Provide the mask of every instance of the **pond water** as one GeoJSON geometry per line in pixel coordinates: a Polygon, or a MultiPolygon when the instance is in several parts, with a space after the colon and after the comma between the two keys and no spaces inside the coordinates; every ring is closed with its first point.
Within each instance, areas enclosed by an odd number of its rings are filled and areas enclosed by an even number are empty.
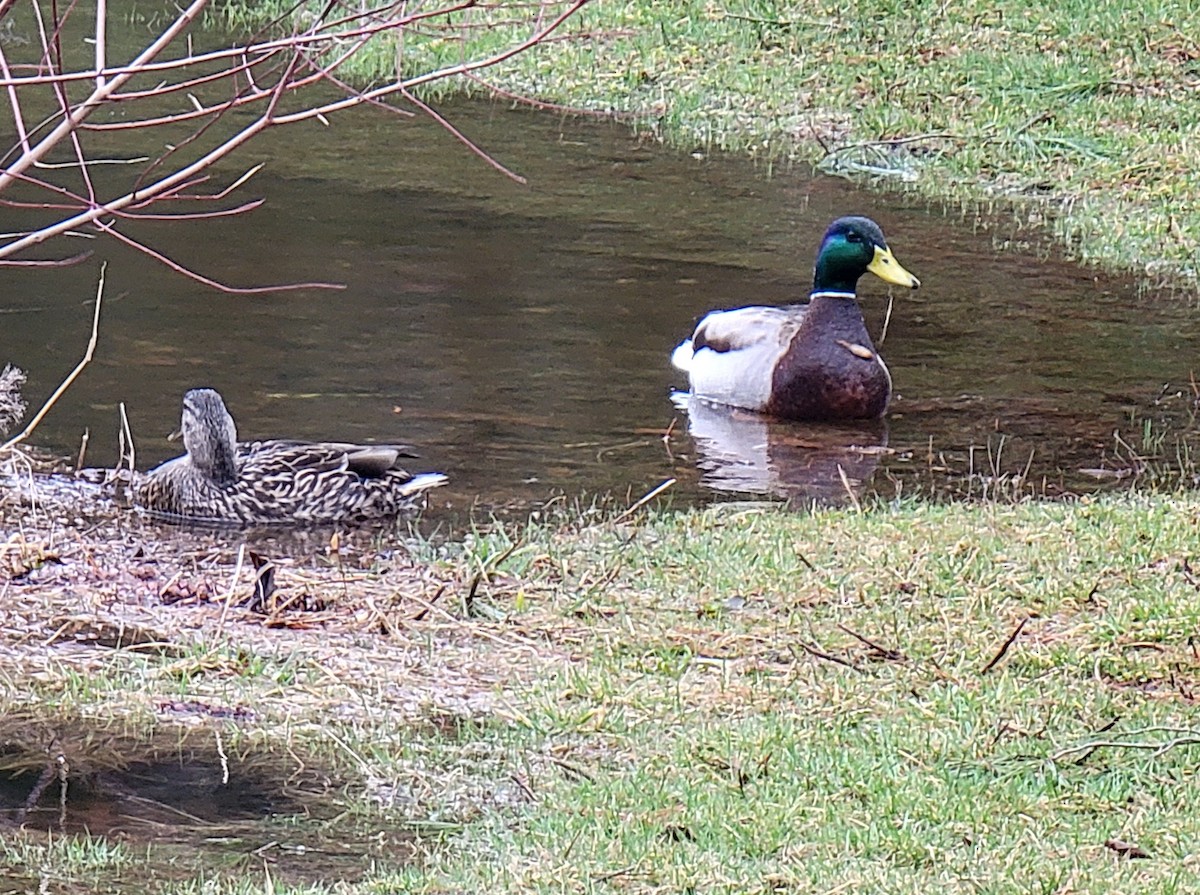
{"type": "MultiPolygon", "coordinates": [[[[34,442],[73,456],[89,429],[88,463],[109,464],[117,460],[118,403],[126,404],[142,469],[178,452],[164,437],[177,425],[182,392],[204,384],[222,391],[243,435],[411,442],[422,454],[413,469],[446,471],[453,484],[437,494],[432,517],[478,508],[522,510],[555,495],[610,493],[632,500],[671,477],[676,504],[705,500],[724,491],[837,499],[862,488],[982,494],[1011,485],[1012,475],[1038,493],[1113,487],[1135,452],[1173,463],[1176,439],[1190,435],[1200,326],[1193,306],[1067,263],[997,246],[1026,238],[1010,215],[999,222],[929,211],[914,199],[858,190],[845,182],[800,171],[768,171],[742,159],[668,151],[619,125],[460,102],[442,107],[453,123],[500,161],[529,179],[524,186],[497,174],[430,121],[362,112],[280,132],[254,144],[238,164],[269,163],[243,193],[268,200],[258,211],[226,220],[138,225],[129,231],[203,274],[239,286],[318,280],[345,284],[345,289],[230,296],[196,284],[125,248],[98,239],[93,260],[66,269],[0,269],[0,358],[28,371],[27,399],[38,404],[79,359],[87,339],[100,260],[109,262],[101,339],[95,359],[39,429],[34,442]],[[673,404],[669,395],[685,382],[667,363],[670,351],[706,310],[748,303],[785,303],[806,296],[816,242],[829,220],[843,213],[866,213],[882,223],[898,259],[923,280],[920,292],[896,295],[882,348],[898,393],[885,425],[852,430],[783,424],[673,404]]],[[[861,300],[872,333],[880,334],[888,306],[887,286],[867,276],[861,300]]]]}
{"type": "MultiPolygon", "coordinates": [[[[368,872],[409,864],[417,856],[415,822],[358,822],[346,805],[360,793],[348,789],[313,757],[283,756],[243,743],[226,753],[216,721],[253,722],[253,710],[182,701],[157,705],[161,717],[184,722],[178,727],[162,722],[150,734],[115,733],[111,727],[53,717],[37,720],[14,713],[0,721],[0,751],[7,771],[0,781],[0,827],[14,848],[43,846],[65,836],[79,836],[94,845],[103,837],[124,846],[126,857],[114,867],[95,866],[91,891],[130,891],[132,880],[162,883],[195,877],[254,876],[269,868],[269,877],[293,886],[355,882],[368,872]],[[57,755],[67,759],[63,773],[57,755]]],[[[54,890],[46,885],[54,867],[31,862],[0,880],[0,893],[42,891],[84,891],[83,883],[54,890]]]]}

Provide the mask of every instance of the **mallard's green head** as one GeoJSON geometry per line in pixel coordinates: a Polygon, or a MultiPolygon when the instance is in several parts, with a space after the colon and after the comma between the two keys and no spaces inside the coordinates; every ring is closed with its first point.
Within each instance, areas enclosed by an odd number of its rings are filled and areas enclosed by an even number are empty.
{"type": "Polygon", "coordinates": [[[916,289],[920,281],[897,262],[888,247],[882,230],[875,222],[865,217],[849,216],[833,221],[824,236],[815,264],[813,292],[834,292],[855,293],[858,279],[869,270],[888,283],[916,289]]]}
{"type": "Polygon", "coordinates": [[[200,471],[216,482],[222,484],[232,483],[237,478],[236,449],[237,434],[235,423],[228,412],[220,395],[214,389],[200,388],[186,391],[183,401],[181,428],[183,443],[193,465],[200,471]]]}

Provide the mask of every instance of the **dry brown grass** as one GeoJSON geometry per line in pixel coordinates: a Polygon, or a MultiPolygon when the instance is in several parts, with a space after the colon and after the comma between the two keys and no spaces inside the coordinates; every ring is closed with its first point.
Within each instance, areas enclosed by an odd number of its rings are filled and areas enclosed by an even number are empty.
{"type": "Polygon", "coordinates": [[[512,688],[526,688],[541,667],[564,659],[547,634],[556,624],[537,630],[488,617],[486,603],[505,582],[460,566],[414,560],[405,530],[289,533],[186,530],[152,523],[108,503],[94,486],[27,475],[8,480],[22,483],[0,493],[0,600],[6,608],[0,626],[0,694],[5,712],[79,720],[131,730],[233,726],[293,748],[309,747],[353,766],[355,746],[333,744],[318,730],[324,719],[361,727],[443,724],[505,713],[512,688]],[[269,564],[271,592],[263,599],[256,563],[269,564]]]}

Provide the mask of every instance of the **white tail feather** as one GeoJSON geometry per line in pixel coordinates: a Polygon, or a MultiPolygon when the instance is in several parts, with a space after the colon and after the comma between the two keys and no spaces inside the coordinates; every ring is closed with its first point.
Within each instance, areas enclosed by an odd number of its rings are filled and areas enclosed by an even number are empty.
{"type": "Polygon", "coordinates": [[[692,340],[688,339],[680,343],[674,350],[671,357],[671,362],[674,367],[684,372],[690,373],[694,353],[692,340]]]}
{"type": "Polygon", "coordinates": [[[404,496],[412,495],[428,489],[446,484],[449,480],[444,474],[436,473],[428,473],[422,474],[414,475],[411,480],[403,485],[402,492],[404,496]]]}

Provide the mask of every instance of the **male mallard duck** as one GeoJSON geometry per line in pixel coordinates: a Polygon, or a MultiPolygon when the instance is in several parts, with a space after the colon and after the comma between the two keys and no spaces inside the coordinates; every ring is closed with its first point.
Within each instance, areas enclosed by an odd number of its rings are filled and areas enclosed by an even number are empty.
{"type": "Polygon", "coordinates": [[[422,503],[426,490],[446,483],[446,476],[436,473],[412,475],[397,465],[398,458],[407,453],[403,447],[273,440],[238,443],[235,424],[220,395],[210,388],[190,389],[183,398],[181,432],[186,454],[165,462],[149,472],[135,491],[134,503],[153,515],[175,521],[214,525],[242,525],[356,522],[393,517],[422,503]]]}
{"type": "Polygon", "coordinates": [[[698,398],[785,418],[815,420],[878,418],[885,412],[891,393],[891,378],[866,329],[856,298],[856,283],[867,270],[891,284],[917,289],[919,281],[895,260],[878,225],[866,217],[843,217],[833,222],[824,235],[815,264],[813,289],[808,304],[779,307],[748,307],[710,313],[700,321],[691,339],[683,341],[672,354],[673,365],[689,374],[691,393],[698,398]]]}

